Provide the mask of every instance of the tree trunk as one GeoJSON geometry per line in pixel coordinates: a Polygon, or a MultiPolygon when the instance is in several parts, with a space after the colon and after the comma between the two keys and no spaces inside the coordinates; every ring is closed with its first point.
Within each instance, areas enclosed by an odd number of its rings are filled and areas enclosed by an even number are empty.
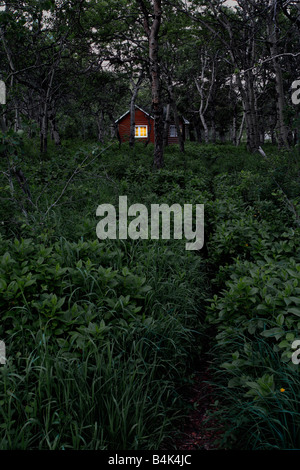
{"type": "Polygon", "coordinates": [[[21,130],[20,115],[19,110],[19,106],[17,101],[15,98],[14,103],[15,108],[14,125],[14,131],[17,132],[20,128],[21,130]]]}
{"type": "Polygon", "coordinates": [[[56,113],[55,108],[53,102],[52,105],[49,110],[49,119],[51,130],[52,139],[54,140],[56,146],[60,146],[61,145],[61,141],[58,129],[57,130],[56,117],[56,113]]]}
{"type": "Polygon", "coordinates": [[[141,73],[137,81],[137,83],[136,84],[132,78],[131,82],[133,87],[132,92],[130,106],[130,130],[129,145],[132,149],[133,148],[135,143],[135,105],[139,90],[142,83],[143,77],[143,73],[141,73]]]}
{"type": "Polygon", "coordinates": [[[269,39],[270,49],[275,76],[277,99],[277,104],[276,102],[277,112],[278,134],[278,147],[289,147],[288,138],[288,132],[286,126],[284,122],[284,113],[285,103],[283,86],[282,71],[279,63],[276,57],[278,54],[278,39],[277,32],[276,19],[270,18],[271,22],[269,25],[269,39]]]}
{"type": "Polygon", "coordinates": [[[246,73],[245,81],[246,85],[247,95],[246,101],[248,101],[249,105],[248,110],[248,114],[246,114],[246,123],[248,118],[248,122],[250,131],[249,136],[248,146],[248,150],[252,152],[257,151],[260,145],[259,131],[258,124],[258,117],[257,113],[255,95],[254,86],[254,82],[252,70],[251,70],[246,73]]]}
{"type": "Polygon", "coordinates": [[[170,103],[168,103],[166,109],[166,114],[164,126],[164,134],[163,143],[164,147],[168,146],[169,127],[170,125],[170,103]]]}
{"type": "Polygon", "coordinates": [[[6,122],[5,120],[5,116],[1,115],[0,116],[0,128],[3,133],[5,133],[7,130],[6,122]]]}
{"type": "Polygon", "coordinates": [[[273,126],[270,130],[271,135],[271,139],[272,145],[275,145],[273,146],[277,145],[277,139],[276,141],[275,130],[273,126]]]}
{"type": "Polygon", "coordinates": [[[144,145],[145,145],[146,148],[150,142],[152,127],[151,117],[148,114],[148,128],[149,130],[147,139],[144,145]]]}
{"type": "Polygon", "coordinates": [[[48,145],[48,127],[49,121],[48,117],[49,109],[49,105],[51,102],[51,95],[53,82],[55,71],[54,65],[51,72],[50,80],[47,87],[46,91],[44,95],[44,101],[41,108],[40,129],[40,148],[41,154],[46,154],[48,145]]]}
{"type": "Polygon", "coordinates": [[[176,128],[179,147],[181,153],[184,153],[184,148],[183,131],[181,132],[180,126],[179,119],[176,102],[174,96],[172,83],[169,83],[168,90],[170,99],[170,103],[173,111],[174,116],[175,128],[176,128]]]}
{"type": "Polygon", "coordinates": [[[111,120],[112,126],[114,130],[115,136],[117,137],[119,144],[119,148],[121,147],[122,141],[121,137],[119,132],[118,125],[115,121],[115,120],[112,114],[110,113],[108,113],[109,119],[111,120]]]}
{"type": "Polygon", "coordinates": [[[130,109],[130,128],[129,145],[132,149],[134,147],[135,141],[135,101],[136,95],[134,92],[131,98],[130,109]]]}
{"type": "Polygon", "coordinates": [[[98,134],[97,140],[101,143],[103,144],[104,142],[104,128],[103,124],[104,116],[103,110],[101,110],[99,114],[97,116],[96,120],[97,124],[98,134]]]}
{"type": "Polygon", "coordinates": [[[240,127],[239,132],[237,137],[236,146],[239,146],[240,144],[243,133],[245,121],[245,113],[244,111],[240,127]]]}
{"type": "MultiPolygon", "coordinates": [[[[10,86],[11,90],[13,90],[15,81],[14,78],[15,68],[14,63],[12,58],[12,54],[9,46],[5,39],[4,30],[0,24],[0,37],[2,41],[3,47],[6,53],[7,59],[9,64],[10,70],[12,73],[10,80],[10,86]]],[[[14,119],[14,131],[16,132],[20,127],[20,123],[19,112],[18,103],[16,97],[13,97],[12,101],[13,101],[14,106],[15,110],[14,119]]],[[[10,6],[5,4],[5,11],[9,11],[10,7],[10,6]]],[[[4,117],[4,123],[6,120],[4,115],[4,117]]]]}
{"type": "Polygon", "coordinates": [[[214,104],[212,104],[213,108],[212,109],[211,126],[211,142],[215,144],[216,142],[216,131],[215,114],[215,108],[214,104]]]}
{"type": "Polygon", "coordinates": [[[48,105],[46,102],[41,106],[40,117],[40,150],[41,154],[45,154],[47,153],[48,141],[48,105]]]}
{"type": "Polygon", "coordinates": [[[244,109],[245,115],[245,119],[247,131],[247,145],[248,151],[252,152],[257,151],[260,145],[258,128],[257,123],[257,119],[258,119],[256,111],[255,104],[253,84],[253,75],[251,69],[244,75],[245,87],[244,87],[239,73],[236,74],[237,81],[238,85],[240,91],[244,109]]]}
{"type": "Polygon", "coordinates": [[[205,85],[205,72],[208,68],[208,61],[207,57],[203,58],[201,59],[202,65],[201,75],[199,79],[195,78],[196,87],[200,96],[200,100],[199,115],[202,125],[204,129],[204,137],[205,143],[209,143],[209,132],[205,116],[212,96],[215,79],[216,74],[215,61],[212,61],[212,68],[209,88],[207,92],[207,96],[205,98],[205,91],[204,93],[205,85]]]}
{"type": "Polygon", "coordinates": [[[164,125],[163,118],[163,110],[161,100],[161,95],[160,72],[158,52],[158,36],[160,28],[162,15],[161,4],[161,0],[153,0],[153,13],[150,15],[143,0],[138,0],[144,19],[144,29],[148,38],[149,48],[150,74],[151,80],[152,104],[152,108],[154,119],[154,131],[155,135],[154,154],[154,159],[153,166],[157,169],[162,168],[164,164],[163,155],[163,129],[164,125]],[[149,19],[152,15],[153,20],[150,28],[149,19]]]}
{"type": "Polygon", "coordinates": [[[236,112],[233,117],[231,131],[231,140],[232,144],[236,146],[237,140],[237,121],[236,112]]]}
{"type": "Polygon", "coordinates": [[[202,143],[202,138],[200,125],[196,124],[195,126],[196,138],[198,143],[202,143]]]}
{"type": "Polygon", "coordinates": [[[161,92],[160,75],[158,53],[158,36],[161,23],[161,17],[162,13],[161,8],[161,0],[153,0],[154,8],[154,18],[151,29],[149,39],[149,49],[150,69],[152,85],[152,106],[154,117],[155,146],[154,153],[154,161],[153,163],[154,167],[158,169],[163,167],[164,163],[163,158],[163,110],[161,102],[161,92]]]}
{"type": "Polygon", "coordinates": [[[204,129],[204,139],[206,144],[210,143],[209,142],[209,134],[208,127],[206,123],[205,117],[204,117],[203,113],[199,112],[201,122],[204,129]]]}
{"type": "Polygon", "coordinates": [[[205,143],[209,143],[209,138],[208,127],[206,123],[205,117],[204,115],[207,109],[208,103],[208,98],[206,101],[206,106],[204,103],[204,95],[203,90],[204,82],[203,77],[204,79],[204,71],[205,69],[203,67],[202,71],[201,82],[197,79],[195,79],[195,83],[200,96],[200,100],[199,115],[204,131],[204,137],[205,143]]]}

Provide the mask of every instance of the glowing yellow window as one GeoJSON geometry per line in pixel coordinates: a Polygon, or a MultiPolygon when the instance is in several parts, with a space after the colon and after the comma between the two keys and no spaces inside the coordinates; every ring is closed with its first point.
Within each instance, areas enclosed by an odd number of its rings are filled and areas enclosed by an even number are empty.
{"type": "Polygon", "coordinates": [[[148,136],[148,126],[144,125],[145,126],[138,125],[136,126],[135,127],[135,137],[142,138],[147,138],[148,136]]]}

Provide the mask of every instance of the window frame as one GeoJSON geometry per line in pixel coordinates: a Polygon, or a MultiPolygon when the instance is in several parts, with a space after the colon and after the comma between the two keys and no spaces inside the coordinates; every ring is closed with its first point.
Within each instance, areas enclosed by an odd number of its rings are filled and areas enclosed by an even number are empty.
{"type": "Polygon", "coordinates": [[[175,125],[170,125],[169,128],[169,137],[172,138],[176,138],[178,137],[177,130],[175,125]]]}
{"type": "Polygon", "coordinates": [[[135,125],[135,138],[140,138],[145,139],[143,138],[148,138],[148,125],[144,124],[143,125],[139,124],[141,125],[135,125]],[[140,130],[141,128],[145,128],[146,130],[146,135],[140,135],[140,130]],[[138,135],[136,135],[136,132],[138,128],[138,135]]]}

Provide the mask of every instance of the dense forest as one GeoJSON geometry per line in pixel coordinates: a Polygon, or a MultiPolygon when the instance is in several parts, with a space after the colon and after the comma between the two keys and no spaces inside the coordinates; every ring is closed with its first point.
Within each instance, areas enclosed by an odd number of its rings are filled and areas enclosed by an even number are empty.
{"type": "MultiPolygon", "coordinates": [[[[300,211],[300,1],[287,0],[25,0],[0,1],[0,450],[186,450],[270,450],[300,449],[300,402],[300,211]],[[146,237],[136,229],[136,237],[96,236],[101,207],[118,207],[121,195],[133,206],[143,207],[204,205],[204,246],[190,252],[175,231],[175,213],[170,215],[171,236],[146,237]]],[[[115,225],[121,227],[120,213],[115,225]]]]}

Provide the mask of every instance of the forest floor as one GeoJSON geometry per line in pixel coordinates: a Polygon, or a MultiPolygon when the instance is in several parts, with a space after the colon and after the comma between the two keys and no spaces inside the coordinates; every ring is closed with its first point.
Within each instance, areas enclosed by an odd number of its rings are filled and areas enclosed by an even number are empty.
{"type": "Polygon", "coordinates": [[[210,374],[207,366],[202,370],[196,371],[194,375],[193,382],[188,392],[188,402],[194,407],[183,426],[181,438],[175,441],[176,450],[216,450],[217,448],[216,440],[221,433],[221,430],[215,431],[217,424],[211,420],[208,420],[208,412],[213,402],[213,393],[212,386],[208,383],[210,379],[210,374]]]}
{"type": "Polygon", "coordinates": [[[189,375],[191,379],[180,393],[190,408],[190,412],[178,430],[178,434],[173,443],[174,448],[185,451],[194,450],[218,450],[219,446],[218,441],[222,438],[223,430],[220,425],[216,420],[211,418],[210,413],[211,409],[217,410],[214,405],[217,395],[216,391],[213,385],[213,375],[211,371],[211,366],[209,350],[210,350],[210,340],[212,336],[212,331],[208,330],[207,331],[199,360],[195,362],[189,375]]]}

